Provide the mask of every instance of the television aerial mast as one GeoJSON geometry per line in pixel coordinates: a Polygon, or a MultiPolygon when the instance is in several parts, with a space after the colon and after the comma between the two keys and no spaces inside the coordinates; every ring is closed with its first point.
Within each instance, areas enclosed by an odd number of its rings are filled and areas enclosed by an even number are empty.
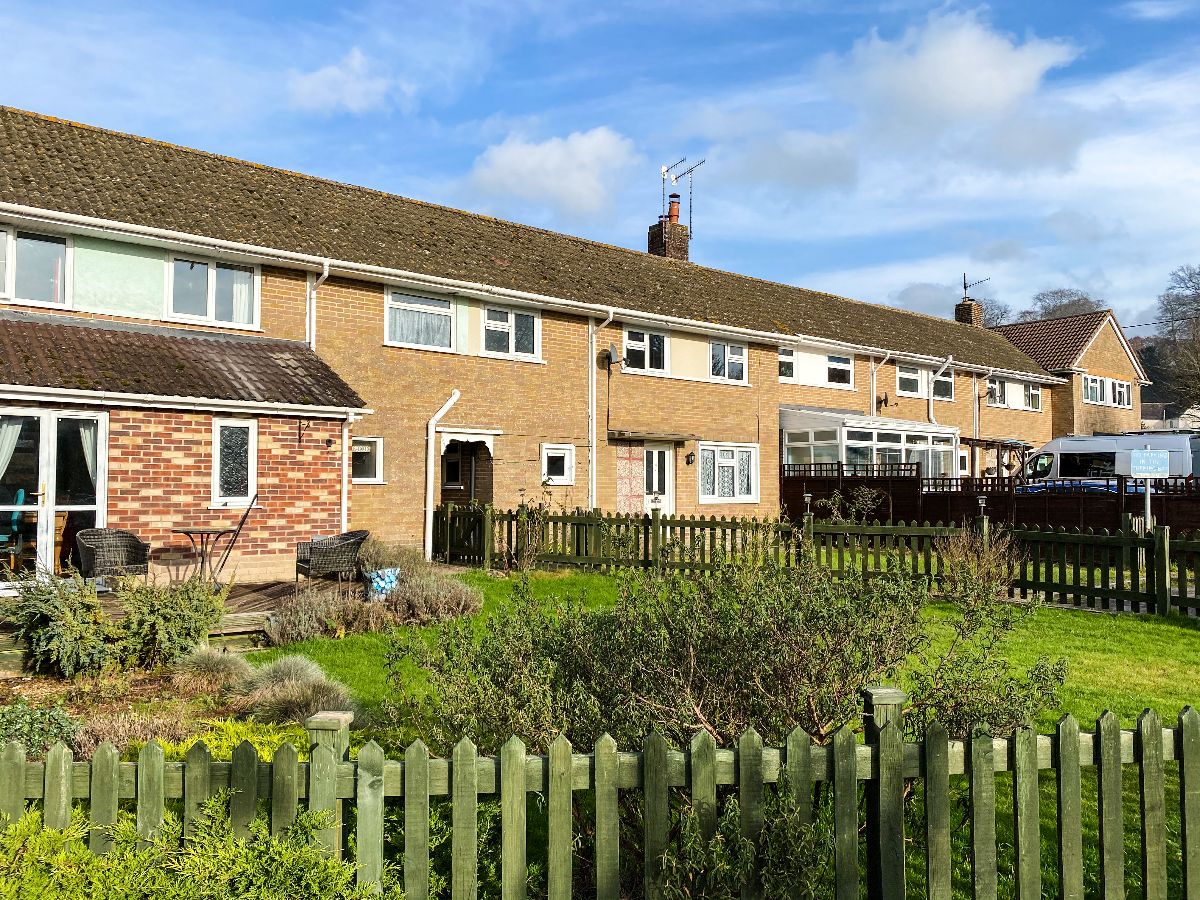
{"type": "Polygon", "coordinates": [[[688,180],[689,201],[688,214],[688,223],[689,237],[694,237],[693,222],[693,177],[696,170],[705,163],[706,159],[702,159],[682,172],[670,176],[672,185],[674,185],[682,178],[686,176],[688,180]]]}
{"type": "Polygon", "coordinates": [[[968,284],[967,276],[965,272],[963,275],[963,294],[962,299],[966,301],[971,299],[968,293],[969,289],[990,280],[990,276],[968,284]]]}
{"type": "Polygon", "coordinates": [[[671,179],[672,184],[674,184],[674,177],[671,173],[677,168],[687,162],[685,157],[670,165],[663,165],[660,170],[662,183],[662,203],[661,212],[664,217],[667,213],[667,188],[668,178],[671,179]]]}

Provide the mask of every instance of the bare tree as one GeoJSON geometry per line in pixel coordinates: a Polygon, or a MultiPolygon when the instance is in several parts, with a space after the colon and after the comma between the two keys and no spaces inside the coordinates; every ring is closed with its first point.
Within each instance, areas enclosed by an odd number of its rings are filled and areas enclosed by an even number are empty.
{"type": "Polygon", "coordinates": [[[1008,323],[1012,320],[1012,308],[1007,304],[994,298],[982,298],[977,301],[982,307],[984,327],[991,328],[1008,323]]]}
{"type": "Polygon", "coordinates": [[[1150,373],[1156,384],[1155,394],[1185,410],[1200,404],[1200,266],[1184,265],[1172,272],[1166,290],[1158,297],[1159,334],[1151,354],[1143,352],[1142,358],[1151,362],[1150,373]]]}
{"type": "Polygon", "coordinates": [[[1033,297],[1031,307],[1023,311],[1018,317],[1019,321],[1030,321],[1060,318],[1098,311],[1105,308],[1105,304],[1084,291],[1073,288],[1056,288],[1041,291],[1033,297]]]}

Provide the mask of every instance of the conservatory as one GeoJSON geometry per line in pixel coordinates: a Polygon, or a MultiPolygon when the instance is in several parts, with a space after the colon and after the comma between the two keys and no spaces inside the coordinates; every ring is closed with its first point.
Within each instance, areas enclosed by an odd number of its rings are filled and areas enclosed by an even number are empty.
{"type": "Polygon", "coordinates": [[[846,474],[878,472],[878,467],[906,463],[919,463],[921,475],[928,477],[955,476],[963,463],[959,458],[959,432],[957,428],[932,423],[868,416],[856,412],[784,405],[780,410],[781,459],[785,465],[797,465],[843,463],[846,474]]]}

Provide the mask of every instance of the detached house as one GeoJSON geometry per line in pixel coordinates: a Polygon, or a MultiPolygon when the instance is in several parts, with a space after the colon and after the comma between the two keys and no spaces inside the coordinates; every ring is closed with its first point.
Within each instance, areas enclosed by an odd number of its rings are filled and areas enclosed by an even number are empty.
{"type": "Polygon", "coordinates": [[[1005,333],[981,327],[974,303],[959,304],[955,322],[724,272],[688,262],[688,229],[678,221],[678,201],[650,228],[644,253],[149,140],[0,107],[0,549],[16,566],[70,562],[73,532],[97,522],[130,529],[152,543],[158,563],[181,566],[188,558],[181,526],[235,523],[253,503],[234,565],[241,580],[290,575],[293,542],[351,527],[427,548],[433,508],[444,501],[515,505],[524,501],[632,512],[768,515],[778,511],[780,466],[837,462],[854,467],[917,461],[927,473],[950,475],[1005,467],[1012,446],[1039,446],[1056,433],[1060,402],[1073,407],[1075,372],[1051,368],[1005,333]]]}

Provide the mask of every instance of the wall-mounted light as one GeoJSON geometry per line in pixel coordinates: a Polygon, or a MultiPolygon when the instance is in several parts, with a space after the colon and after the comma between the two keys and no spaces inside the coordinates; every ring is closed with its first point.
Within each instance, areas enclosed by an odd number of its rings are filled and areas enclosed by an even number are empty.
{"type": "Polygon", "coordinates": [[[334,440],[331,438],[326,438],[325,443],[326,448],[328,449],[332,448],[334,444],[334,440]]]}
{"type": "Polygon", "coordinates": [[[694,451],[689,451],[685,457],[685,462],[687,466],[691,466],[695,463],[696,455],[694,451]]]}
{"type": "Polygon", "coordinates": [[[983,494],[980,494],[977,499],[978,504],[979,508],[979,512],[981,516],[986,514],[987,497],[983,494]]]}

